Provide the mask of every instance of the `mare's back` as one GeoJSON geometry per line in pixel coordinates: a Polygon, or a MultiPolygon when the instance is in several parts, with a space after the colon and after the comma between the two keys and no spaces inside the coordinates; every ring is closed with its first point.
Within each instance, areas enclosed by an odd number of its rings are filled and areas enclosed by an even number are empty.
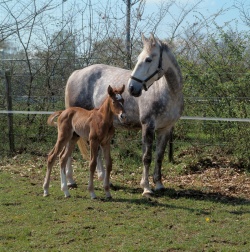
{"type": "MultiPolygon", "coordinates": [[[[96,64],[82,69],[74,71],[69,78],[67,82],[65,93],[65,101],[66,107],[73,106],[82,107],[89,110],[100,107],[103,102],[107,96],[107,89],[109,84],[114,88],[119,88],[123,84],[127,84],[131,71],[111,66],[100,64],[96,64]]],[[[125,91],[125,96],[129,94],[125,91]]]]}

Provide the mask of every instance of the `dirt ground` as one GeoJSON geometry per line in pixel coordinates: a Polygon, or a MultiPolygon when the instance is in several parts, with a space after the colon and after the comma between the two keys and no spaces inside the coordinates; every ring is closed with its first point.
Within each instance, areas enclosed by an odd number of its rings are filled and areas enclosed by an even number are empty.
{"type": "Polygon", "coordinates": [[[203,198],[207,198],[208,197],[216,199],[233,201],[231,200],[245,200],[250,202],[250,173],[242,172],[234,168],[213,168],[207,168],[201,172],[186,175],[178,176],[166,176],[164,179],[164,184],[178,188],[177,194],[184,196],[203,198]]]}

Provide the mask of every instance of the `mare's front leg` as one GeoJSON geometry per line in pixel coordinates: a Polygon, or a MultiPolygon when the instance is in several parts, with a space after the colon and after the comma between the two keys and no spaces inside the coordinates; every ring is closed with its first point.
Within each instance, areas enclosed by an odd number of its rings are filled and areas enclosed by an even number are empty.
{"type": "MultiPolygon", "coordinates": [[[[68,158],[66,166],[66,170],[67,184],[69,188],[77,188],[77,185],[74,179],[73,178],[72,160],[71,154],[68,158]]],[[[79,138],[77,144],[78,142],[78,146],[82,154],[84,159],[86,159],[86,158],[83,153],[85,153],[86,148],[87,148],[85,143],[82,138],[79,138]]]]}
{"type": "Polygon", "coordinates": [[[102,181],[105,177],[105,170],[103,166],[102,157],[102,150],[100,147],[98,150],[97,165],[96,169],[97,169],[98,180],[102,181]]]}
{"type": "Polygon", "coordinates": [[[153,122],[150,122],[146,124],[142,124],[142,134],[143,154],[143,159],[142,157],[143,165],[143,172],[141,182],[140,184],[143,189],[144,190],[142,195],[152,194],[153,193],[149,185],[149,170],[152,159],[152,151],[154,136],[154,130],[155,130],[153,122]]]}
{"type": "Polygon", "coordinates": [[[106,170],[105,177],[103,185],[105,193],[107,198],[112,198],[110,191],[110,174],[112,170],[112,161],[110,151],[110,140],[108,143],[103,146],[102,147],[103,152],[106,166],[106,170]]]}
{"type": "Polygon", "coordinates": [[[162,164],[164,157],[166,147],[170,137],[171,131],[171,129],[163,129],[158,131],[157,130],[156,145],[156,150],[155,167],[154,171],[153,180],[155,184],[155,189],[158,190],[164,190],[165,188],[162,183],[162,173],[161,175],[162,164]]]}
{"type": "Polygon", "coordinates": [[[98,149],[99,145],[98,141],[94,140],[90,140],[90,173],[89,180],[88,189],[90,193],[91,198],[94,199],[96,198],[96,195],[94,191],[94,184],[93,182],[94,178],[94,174],[96,167],[97,163],[98,149]]]}

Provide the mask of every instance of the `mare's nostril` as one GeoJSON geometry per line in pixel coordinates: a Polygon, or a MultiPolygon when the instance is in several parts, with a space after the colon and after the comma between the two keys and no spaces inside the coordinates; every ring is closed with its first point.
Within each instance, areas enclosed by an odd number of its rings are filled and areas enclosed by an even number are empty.
{"type": "Polygon", "coordinates": [[[130,93],[133,93],[134,89],[133,84],[132,86],[130,83],[129,88],[130,93]]]}

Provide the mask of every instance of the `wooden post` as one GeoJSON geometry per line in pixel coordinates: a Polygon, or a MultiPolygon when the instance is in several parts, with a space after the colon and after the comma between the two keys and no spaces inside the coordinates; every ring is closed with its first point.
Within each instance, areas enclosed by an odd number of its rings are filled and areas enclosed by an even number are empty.
{"type": "Polygon", "coordinates": [[[11,79],[11,72],[10,70],[6,70],[5,72],[6,86],[7,107],[7,111],[10,112],[7,114],[8,122],[8,131],[9,145],[10,151],[12,154],[15,150],[14,145],[14,138],[13,121],[13,113],[11,112],[12,110],[12,96],[11,79]]]}

